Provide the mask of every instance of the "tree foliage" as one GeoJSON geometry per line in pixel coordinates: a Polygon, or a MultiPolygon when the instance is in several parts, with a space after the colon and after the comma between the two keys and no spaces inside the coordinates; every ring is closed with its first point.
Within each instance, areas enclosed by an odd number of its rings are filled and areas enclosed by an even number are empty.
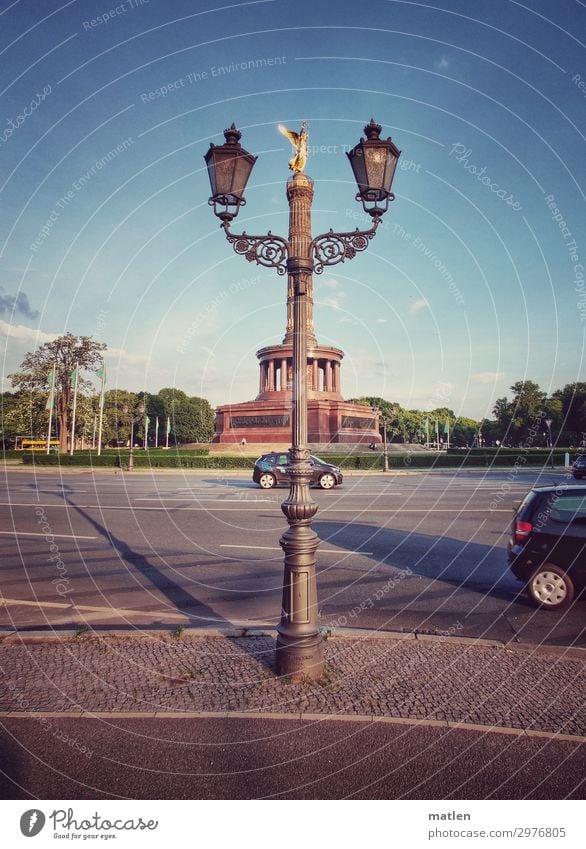
{"type": "MultiPolygon", "coordinates": [[[[103,343],[98,342],[87,336],[78,336],[68,333],[44,344],[35,351],[27,353],[21,365],[21,371],[10,375],[12,385],[24,392],[35,392],[48,393],[50,376],[55,365],[56,371],[56,414],[61,452],[66,453],[71,432],[71,418],[72,398],[71,375],[75,368],[94,371],[101,362],[102,354],[108,347],[103,343]]],[[[93,384],[79,376],[78,392],[83,393],[91,388],[93,384]]]]}

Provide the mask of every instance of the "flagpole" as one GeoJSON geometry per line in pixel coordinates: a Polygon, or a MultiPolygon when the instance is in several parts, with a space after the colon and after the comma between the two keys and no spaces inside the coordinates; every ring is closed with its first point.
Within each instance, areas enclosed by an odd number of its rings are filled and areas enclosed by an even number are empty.
{"type": "Polygon", "coordinates": [[[143,445],[144,450],[148,450],[148,428],[150,421],[149,417],[145,414],[144,427],[144,447],[143,445]]]}
{"type": "Polygon", "coordinates": [[[97,417],[98,416],[94,415],[93,427],[92,440],[92,450],[95,450],[96,446],[96,435],[97,421],[97,417]]]}
{"type": "Polygon", "coordinates": [[[75,429],[76,417],[77,399],[78,385],[79,371],[79,367],[77,364],[74,373],[75,377],[74,392],[73,401],[72,416],[71,437],[70,454],[72,457],[74,453],[75,439],[75,429]]]}
{"type": "Polygon", "coordinates": [[[426,446],[429,450],[430,444],[429,423],[429,418],[427,416],[426,421],[426,446]]]}
{"type": "Polygon", "coordinates": [[[439,453],[440,450],[439,437],[439,422],[437,418],[436,419],[435,425],[436,435],[436,449],[439,453]]]}
{"type": "Polygon", "coordinates": [[[97,453],[99,457],[101,455],[102,441],[103,414],[105,385],[106,377],[106,369],[104,361],[102,359],[101,378],[101,388],[100,395],[99,414],[98,437],[98,448],[97,453]]]}
{"type": "Polygon", "coordinates": [[[51,381],[51,386],[49,394],[49,415],[48,430],[46,452],[47,456],[50,452],[50,447],[52,424],[54,401],[56,374],[56,362],[53,366],[51,381]]]}
{"type": "Polygon", "coordinates": [[[155,449],[158,448],[158,440],[159,422],[159,418],[160,417],[156,416],[155,431],[155,449]]]}
{"type": "Polygon", "coordinates": [[[170,424],[170,419],[171,418],[167,417],[166,436],[166,449],[168,450],[169,446],[169,442],[170,424]]]}

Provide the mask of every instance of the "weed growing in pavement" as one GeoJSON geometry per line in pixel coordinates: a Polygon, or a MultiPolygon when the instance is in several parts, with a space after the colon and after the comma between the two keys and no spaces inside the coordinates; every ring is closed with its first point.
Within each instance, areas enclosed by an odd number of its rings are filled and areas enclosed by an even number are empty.
{"type": "Polygon", "coordinates": [[[176,640],[181,639],[183,635],[185,630],[185,625],[181,624],[176,627],[176,629],[171,633],[171,637],[176,640]]]}

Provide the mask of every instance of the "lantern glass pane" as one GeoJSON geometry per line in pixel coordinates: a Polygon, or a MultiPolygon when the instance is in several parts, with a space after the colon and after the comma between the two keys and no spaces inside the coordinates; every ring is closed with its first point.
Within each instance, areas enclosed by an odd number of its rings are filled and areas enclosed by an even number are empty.
{"type": "Polygon", "coordinates": [[[392,184],[394,177],[396,166],[398,161],[398,157],[394,156],[391,152],[388,152],[387,164],[385,178],[385,188],[387,192],[390,192],[392,184]]]}
{"type": "Polygon", "coordinates": [[[220,195],[228,195],[233,193],[234,174],[236,163],[236,157],[232,154],[227,155],[223,153],[219,155],[216,153],[215,169],[216,187],[216,193],[220,195]]]}
{"type": "Polygon", "coordinates": [[[252,169],[252,164],[247,156],[242,156],[242,155],[235,158],[234,165],[234,169],[232,189],[232,194],[242,198],[252,169]]]}
{"type": "Polygon", "coordinates": [[[367,171],[367,184],[370,189],[378,190],[385,187],[385,173],[387,161],[387,152],[384,147],[367,149],[365,154],[367,171]]]}
{"type": "Polygon", "coordinates": [[[351,165],[359,191],[362,192],[367,188],[367,179],[365,161],[362,148],[361,146],[357,146],[349,155],[351,165]]]}

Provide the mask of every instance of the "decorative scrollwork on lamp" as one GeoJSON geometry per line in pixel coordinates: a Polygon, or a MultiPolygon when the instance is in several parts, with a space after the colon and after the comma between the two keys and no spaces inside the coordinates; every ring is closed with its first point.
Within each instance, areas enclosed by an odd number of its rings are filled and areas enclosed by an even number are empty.
{"type": "Polygon", "coordinates": [[[224,228],[227,240],[231,243],[235,252],[243,256],[250,262],[254,262],[265,267],[276,268],[279,275],[284,275],[287,270],[286,266],[289,244],[286,240],[269,232],[264,236],[256,236],[250,235],[245,232],[241,234],[232,234],[226,224],[224,228]]]}
{"type": "Polygon", "coordinates": [[[369,242],[375,235],[380,219],[378,217],[374,219],[372,228],[365,231],[356,230],[351,232],[341,233],[336,233],[332,230],[313,239],[310,247],[315,258],[314,270],[315,274],[321,274],[326,266],[330,266],[353,258],[357,253],[366,249],[369,242]]]}

